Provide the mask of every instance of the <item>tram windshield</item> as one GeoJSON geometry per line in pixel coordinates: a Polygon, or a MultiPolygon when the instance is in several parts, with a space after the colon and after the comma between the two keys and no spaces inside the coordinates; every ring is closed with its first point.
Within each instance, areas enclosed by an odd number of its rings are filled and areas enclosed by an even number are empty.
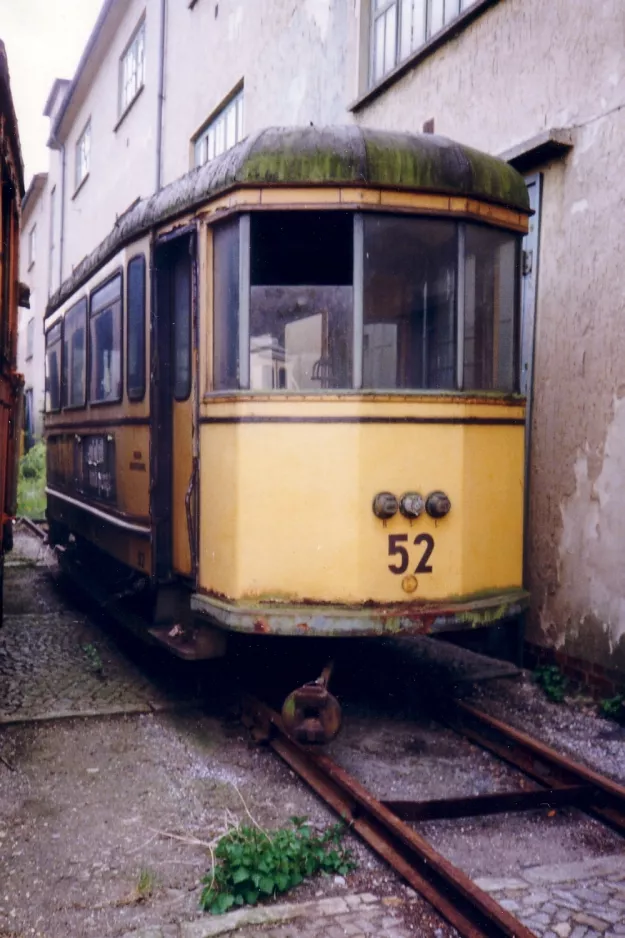
{"type": "Polygon", "coordinates": [[[246,226],[237,218],[216,226],[214,236],[214,389],[286,390],[309,393],[318,390],[496,390],[510,393],[517,388],[518,332],[519,235],[483,225],[446,219],[373,212],[358,214],[334,211],[269,211],[246,216],[246,226]]]}

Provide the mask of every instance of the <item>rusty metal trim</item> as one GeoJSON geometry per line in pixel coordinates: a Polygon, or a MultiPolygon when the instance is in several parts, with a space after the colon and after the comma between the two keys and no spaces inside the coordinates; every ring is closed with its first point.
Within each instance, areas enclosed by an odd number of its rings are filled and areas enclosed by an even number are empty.
{"type": "Polygon", "coordinates": [[[572,785],[545,789],[537,788],[527,791],[502,792],[468,797],[454,798],[418,802],[406,800],[383,800],[382,804],[403,820],[413,822],[471,817],[479,817],[501,813],[516,812],[567,806],[583,806],[593,797],[595,790],[587,785],[572,785]]]}
{"type": "Polygon", "coordinates": [[[226,629],[249,634],[264,634],[339,637],[414,634],[432,634],[445,631],[481,627],[520,615],[529,603],[529,593],[517,588],[494,596],[461,602],[447,601],[366,606],[310,605],[267,603],[250,606],[240,605],[222,600],[198,591],[191,596],[191,607],[194,612],[207,616],[212,623],[226,629]]]}
{"type": "Polygon", "coordinates": [[[440,854],[422,837],[406,825],[381,803],[372,797],[364,787],[327,756],[311,752],[299,746],[285,733],[280,716],[258,700],[248,697],[244,701],[244,721],[248,726],[261,727],[274,751],[320,795],[346,823],[382,857],[452,925],[466,938],[531,938],[532,933],[470,880],[468,876],[440,854]]]}

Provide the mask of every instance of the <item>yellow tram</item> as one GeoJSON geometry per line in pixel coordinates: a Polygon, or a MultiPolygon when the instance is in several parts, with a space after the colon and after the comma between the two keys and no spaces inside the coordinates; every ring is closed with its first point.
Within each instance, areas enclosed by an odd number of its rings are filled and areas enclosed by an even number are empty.
{"type": "Polygon", "coordinates": [[[518,393],[520,251],[530,209],[523,179],[506,163],[441,137],[381,132],[362,127],[265,129],[132,208],[51,299],[46,318],[46,425],[50,535],[83,581],[141,602],[148,633],[185,658],[223,655],[228,631],[309,637],[428,633],[484,626],[517,615],[527,603],[522,577],[525,401],[518,393]]]}

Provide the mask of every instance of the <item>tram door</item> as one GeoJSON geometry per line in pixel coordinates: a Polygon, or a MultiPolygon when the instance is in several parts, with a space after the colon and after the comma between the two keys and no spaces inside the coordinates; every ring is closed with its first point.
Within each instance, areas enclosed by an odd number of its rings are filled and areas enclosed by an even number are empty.
{"type": "Polygon", "coordinates": [[[193,289],[195,258],[195,235],[185,235],[155,247],[155,312],[152,324],[156,353],[152,371],[153,439],[152,454],[152,511],[156,532],[156,573],[162,579],[174,574],[190,577],[194,574],[195,491],[194,464],[193,354],[194,318],[193,289]]]}

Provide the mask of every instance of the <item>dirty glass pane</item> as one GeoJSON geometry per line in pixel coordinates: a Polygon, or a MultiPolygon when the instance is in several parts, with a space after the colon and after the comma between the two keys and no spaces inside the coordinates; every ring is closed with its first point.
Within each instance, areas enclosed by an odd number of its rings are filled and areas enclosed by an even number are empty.
{"type": "Polygon", "coordinates": [[[174,300],[172,330],[173,328],[174,396],[176,400],[180,401],[188,399],[191,388],[191,312],[192,308],[191,299],[191,259],[186,251],[178,257],[174,269],[173,280],[174,300]]]}
{"type": "Polygon", "coordinates": [[[460,11],[460,0],[445,0],[444,19],[446,24],[458,16],[460,11]]]}
{"type": "Polygon", "coordinates": [[[444,6],[445,0],[430,0],[429,35],[432,36],[438,32],[442,27],[444,23],[444,6]]]}
{"type": "Polygon", "coordinates": [[[121,276],[117,276],[91,294],[90,353],[90,400],[95,403],[112,402],[120,399],[122,388],[121,363],[121,276]]]}
{"type": "Polygon", "coordinates": [[[213,324],[214,357],[213,362],[213,390],[238,389],[239,333],[239,220],[235,218],[214,227],[213,232],[214,281],[213,324]]]}
{"type": "Polygon", "coordinates": [[[130,400],[141,400],[145,392],[145,347],[146,343],[145,328],[146,296],[145,284],[146,278],[145,274],[146,268],[145,257],[141,255],[131,259],[128,265],[127,276],[127,392],[130,400]]]}
{"type": "Polygon", "coordinates": [[[380,389],[453,389],[456,384],[456,297],[457,225],[453,222],[424,218],[408,218],[390,215],[366,215],[364,219],[364,318],[363,341],[363,387],[380,389]]]}
{"type": "Polygon", "coordinates": [[[86,329],[87,301],[85,297],[77,303],[66,313],[64,321],[63,352],[63,378],[62,395],[64,407],[79,407],[85,405],[86,395],[86,329]]]}
{"type": "Polygon", "coordinates": [[[465,263],[464,390],[492,390],[513,391],[516,387],[516,368],[518,337],[518,237],[509,233],[475,225],[466,225],[465,246],[465,263]]]}
{"type": "Polygon", "coordinates": [[[287,389],[297,391],[316,391],[324,389],[349,389],[352,383],[353,259],[353,216],[343,212],[274,212],[251,217],[250,388],[258,390],[287,389]]]}
{"type": "Polygon", "coordinates": [[[60,410],[61,402],[61,348],[62,326],[60,322],[46,333],[46,362],[45,385],[45,409],[48,413],[60,410]]]}

